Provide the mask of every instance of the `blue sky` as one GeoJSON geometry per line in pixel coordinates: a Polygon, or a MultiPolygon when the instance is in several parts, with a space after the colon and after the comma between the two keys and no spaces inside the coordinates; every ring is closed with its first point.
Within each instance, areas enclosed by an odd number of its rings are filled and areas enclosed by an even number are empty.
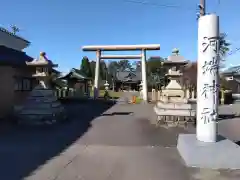
{"type": "MultiPolygon", "coordinates": [[[[196,6],[200,0],[183,0],[179,1],[175,0],[150,0],[142,2],[156,3],[166,5],[176,5],[180,7],[176,8],[168,8],[156,5],[132,3],[125,0],[73,0],[69,1],[63,0],[43,0],[39,1],[25,0],[12,0],[1,2],[0,10],[1,14],[0,19],[0,25],[6,28],[13,24],[20,28],[19,35],[32,42],[31,46],[25,50],[30,56],[38,57],[40,51],[45,51],[50,59],[59,64],[59,70],[66,71],[72,67],[79,67],[83,56],[87,56],[93,61],[96,55],[92,52],[81,52],[81,46],[86,45],[140,44],[161,44],[161,51],[149,52],[147,56],[159,56],[166,57],[171,54],[171,50],[176,47],[180,49],[180,53],[189,60],[196,60],[197,56],[197,33],[196,6]]],[[[207,0],[207,12],[216,12],[220,17],[221,32],[227,32],[229,41],[233,44],[232,49],[240,47],[240,38],[239,29],[240,25],[239,0],[220,0],[220,6],[218,0],[207,0]]],[[[227,58],[228,64],[238,64],[239,52],[227,58]]]]}

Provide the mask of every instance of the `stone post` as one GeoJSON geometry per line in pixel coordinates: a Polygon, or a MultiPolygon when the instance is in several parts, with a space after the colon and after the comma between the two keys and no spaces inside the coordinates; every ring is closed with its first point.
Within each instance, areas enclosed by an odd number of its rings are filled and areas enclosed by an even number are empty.
{"type": "Polygon", "coordinates": [[[100,63],[101,51],[96,51],[96,60],[95,73],[94,88],[94,99],[98,98],[99,94],[99,81],[100,63]]]}
{"type": "Polygon", "coordinates": [[[156,101],[156,90],[154,89],[152,89],[152,101],[156,101]]]}
{"type": "Polygon", "coordinates": [[[222,87],[221,92],[221,99],[220,99],[222,106],[224,103],[224,97],[225,93],[224,95],[224,89],[222,87]]]}
{"type": "Polygon", "coordinates": [[[189,88],[186,88],[185,93],[186,93],[185,96],[188,100],[190,97],[190,93],[189,88]]]}
{"type": "Polygon", "coordinates": [[[140,98],[143,99],[142,90],[142,86],[143,84],[141,80],[141,84],[140,82],[139,86],[140,98]]]}
{"type": "Polygon", "coordinates": [[[141,54],[142,62],[142,84],[143,100],[146,102],[148,102],[148,93],[147,82],[146,67],[146,50],[143,49],[141,54]]]}
{"type": "Polygon", "coordinates": [[[191,99],[195,99],[195,90],[196,89],[192,88],[191,97],[191,99]]]}
{"type": "Polygon", "coordinates": [[[216,101],[218,100],[219,84],[218,80],[219,72],[218,74],[219,64],[218,52],[219,50],[219,19],[217,15],[212,14],[210,15],[206,15],[199,18],[198,35],[198,60],[197,95],[197,127],[196,131],[197,135],[197,140],[205,142],[216,142],[217,138],[217,126],[216,122],[217,118],[217,110],[218,104],[216,101]]]}
{"type": "Polygon", "coordinates": [[[157,100],[160,101],[161,99],[161,90],[158,90],[157,95],[157,100]]]}

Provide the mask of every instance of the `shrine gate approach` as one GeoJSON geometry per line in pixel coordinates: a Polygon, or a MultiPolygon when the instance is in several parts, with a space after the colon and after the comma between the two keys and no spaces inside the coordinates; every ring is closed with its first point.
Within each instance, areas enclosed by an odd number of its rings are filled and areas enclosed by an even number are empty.
{"type": "Polygon", "coordinates": [[[101,45],[87,46],[83,46],[82,49],[84,51],[95,51],[96,53],[96,64],[95,71],[94,90],[94,98],[97,98],[99,94],[99,76],[100,60],[103,59],[141,59],[142,80],[143,96],[143,100],[147,102],[148,100],[148,91],[147,84],[146,65],[146,51],[149,50],[160,50],[160,44],[150,44],[146,45],[101,45]],[[103,53],[105,51],[138,51],[142,52],[138,55],[102,55],[102,51],[103,53]]]}

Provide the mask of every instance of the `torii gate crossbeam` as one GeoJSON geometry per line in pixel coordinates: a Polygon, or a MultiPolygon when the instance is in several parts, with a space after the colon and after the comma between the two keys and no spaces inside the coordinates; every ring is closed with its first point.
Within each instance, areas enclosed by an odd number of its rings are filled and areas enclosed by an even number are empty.
{"type": "Polygon", "coordinates": [[[94,91],[94,98],[97,98],[99,94],[99,74],[100,60],[103,59],[141,59],[142,68],[142,72],[143,96],[143,100],[147,102],[148,100],[148,91],[147,84],[146,65],[146,51],[149,50],[160,50],[160,44],[150,44],[148,45],[108,45],[88,46],[83,46],[82,49],[84,51],[95,51],[96,53],[96,63],[95,72],[94,91]],[[141,51],[141,55],[102,55],[103,50],[104,51],[141,51]]]}

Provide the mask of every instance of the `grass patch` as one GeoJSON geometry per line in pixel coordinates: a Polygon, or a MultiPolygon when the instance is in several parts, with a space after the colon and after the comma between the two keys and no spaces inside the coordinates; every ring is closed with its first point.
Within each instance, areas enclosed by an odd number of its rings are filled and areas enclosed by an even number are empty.
{"type": "MultiPolygon", "coordinates": [[[[120,98],[122,96],[122,92],[119,92],[111,91],[110,90],[108,91],[110,96],[115,99],[120,98]]],[[[100,90],[99,93],[99,97],[104,97],[105,90],[100,90]]],[[[91,97],[95,96],[94,95],[93,91],[91,91],[90,94],[91,97]]]]}
{"type": "Polygon", "coordinates": [[[140,104],[142,101],[143,100],[139,97],[136,97],[136,104],[140,104]]]}

